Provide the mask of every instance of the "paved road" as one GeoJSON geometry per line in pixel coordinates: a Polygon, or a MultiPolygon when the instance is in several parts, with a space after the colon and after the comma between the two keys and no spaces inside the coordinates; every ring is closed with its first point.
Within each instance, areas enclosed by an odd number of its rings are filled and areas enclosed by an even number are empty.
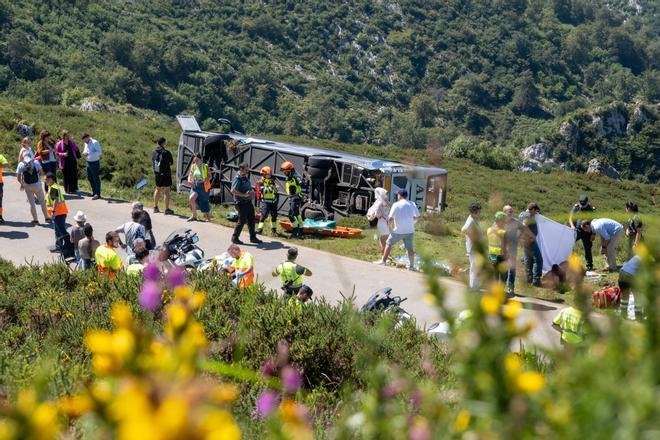
{"type": "MultiPolygon", "coordinates": [[[[390,267],[382,267],[373,264],[304,247],[304,241],[272,240],[265,236],[263,245],[255,246],[245,245],[246,249],[254,255],[257,278],[273,289],[279,289],[279,280],[272,277],[270,273],[273,267],[285,260],[287,248],[292,244],[300,248],[299,263],[309,267],[314,275],[304,281],[311,286],[317,296],[322,296],[332,303],[341,301],[340,291],[345,295],[355,294],[357,304],[362,305],[373,292],[383,287],[392,287],[397,294],[409,298],[404,304],[406,310],[416,318],[421,327],[439,321],[436,309],[425,302],[423,298],[426,291],[424,275],[390,267]]],[[[0,255],[18,264],[51,262],[57,258],[56,254],[49,253],[48,248],[55,242],[52,228],[44,223],[34,226],[30,224],[31,218],[27,201],[14,176],[10,174],[4,174],[4,216],[6,223],[0,226],[0,255]]],[[[125,202],[102,200],[93,201],[88,197],[67,197],[70,224],[76,211],[82,210],[94,227],[96,239],[102,239],[105,233],[130,219],[130,204],[125,202]]],[[[200,238],[199,244],[205,251],[208,257],[223,253],[229,244],[232,232],[230,228],[208,223],[186,223],[182,217],[151,214],[156,240],[162,240],[173,230],[190,225],[200,238]]],[[[543,347],[557,347],[559,335],[549,326],[560,305],[521,297],[524,308],[519,321],[535,320],[538,324],[529,336],[530,342],[543,347]]],[[[459,309],[467,292],[464,285],[455,280],[443,278],[442,283],[448,291],[447,306],[459,309]]],[[[248,241],[246,230],[244,240],[248,241]]]]}

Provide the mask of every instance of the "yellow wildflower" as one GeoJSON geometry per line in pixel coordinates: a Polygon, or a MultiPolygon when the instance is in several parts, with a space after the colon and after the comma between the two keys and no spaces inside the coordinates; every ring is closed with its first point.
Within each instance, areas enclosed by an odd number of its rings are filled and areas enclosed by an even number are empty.
{"type": "Polygon", "coordinates": [[[90,386],[89,390],[92,397],[96,400],[103,403],[109,403],[112,398],[113,392],[111,384],[105,380],[97,380],[90,386]]]}
{"type": "Polygon", "coordinates": [[[36,393],[34,389],[28,388],[30,389],[23,389],[19,391],[17,398],[16,406],[19,411],[27,414],[31,413],[34,409],[37,403],[37,397],[36,393]]]}
{"type": "Polygon", "coordinates": [[[490,294],[486,294],[481,298],[480,305],[484,313],[491,315],[498,313],[500,306],[500,301],[497,300],[497,298],[490,294]]]}
{"type": "Polygon", "coordinates": [[[460,433],[466,430],[469,425],[471,419],[471,415],[469,411],[462,409],[457,415],[455,423],[455,430],[460,433]]]}
{"type": "Polygon", "coordinates": [[[113,305],[111,314],[111,318],[115,327],[120,328],[129,328],[132,326],[133,318],[131,311],[128,305],[122,302],[118,302],[113,305]]]}
{"type": "Polygon", "coordinates": [[[127,358],[132,354],[135,347],[135,338],[133,334],[128,330],[124,329],[119,329],[112,334],[112,350],[116,357],[121,361],[125,360],[127,358]]]}
{"type": "Polygon", "coordinates": [[[64,317],[69,319],[73,317],[73,314],[71,312],[67,311],[64,313],[64,317]]]}
{"type": "Polygon", "coordinates": [[[512,376],[516,376],[522,369],[522,362],[519,355],[514,353],[507,353],[504,360],[505,371],[512,376]]]}
{"type": "Polygon", "coordinates": [[[185,300],[185,299],[189,299],[192,295],[193,294],[192,289],[188,286],[179,286],[174,289],[173,293],[175,298],[185,300]]]}
{"type": "Polygon", "coordinates": [[[18,429],[15,422],[6,418],[5,420],[0,420],[0,439],[10,439],[17,438],[18,429]]]}
{"type": "Polygon", "coordinates": [[[167,311],[168,321],[171,326],[174,330],[177,330],[184,326],[188,317],[188,312],[184,306],[180,304],[172,304],[167,311]]]}
{"type": "Polygon", "coordinates": [[[635,248],[635,252],[642,260],[646,260],[650,255],[647,247],[644,243],[640,242],[635,248]]]}
{"type": "Polygon", "coordinates": [[[58,399],[58,406],[61,412],[62,412],[70,417],[79,417],[88,412],[92,410],[94,406],[92,401],[87,396],[83,395],[78,395],[74,396],[64,396],[58,399]]]}
{"type": "Polygon", "coordinates": [[[161,404],[157,411],[155,419],[155,424],[171,438],[185,438],[189,420],[189,404],[184,399],[172,396],[168,396],[161,404]]]}
{"type": "Polygon", "coordinates": [[[112,336],[109,332],[102,330],[92,330],[87,332],[84,339],[84,343],[88,350],[94,354],[99,353],[110,353],[112,346],[112,336]]]}
{"type": "Polygon", "coordinates": [[[207,413],[202,422],[201,426],[206,435],[205,434],[205,439],[210,440],[240,440],[241,436],[240,430],[230,413],[225,410],[212,410],[207,413]]]}
{"type": "Polygon", "coordinates": [[[506,301],[506,296],[504,284],[500,282],[496,282],[498,283],[493,283],[490,290],[490,294],[496,298],[500,303],[504,303],[505,299],[506,301]]]}
{"type": "Polygon", "coordinates": [[[197,292],[191,297],[190,302],[190,306],[193,310],[197,310],[198,309],[202,306],[206,299],[206,295],[202,292],[197,292]]]}
{"type": "Polygon", "coordinates": [[[48,402],[46,403],[42,403],[36,408],[31,417],[30,422],[36,434],[36,438],[41,439],[55,439],[59,431],[59,426],[57,410],[54,404],[48,402]]]}
{"type": "Polygon", "coordinates": [[[229,404],[235,401],[239,396],[239,391],[238,387],[232,384],[222,383],[215,386],[211,393],[211,398],[215,401],[220,404],[229,404]]]}
{"type": "Polygon", "coordinates": [[[568,266],[570,271],[576,274],[578,274],[582,272],[582,266],[581,261],[579,257],[576,253],[572,253],[569,257],[568,262],[568,266]]]}
{"type": "Polygon", "coordinates": [[[95,373],[101,375],[111,374],[116,371],[116,365],[113,361],[110,355],[104,354],[95,354],[92,359],[92,367],[95,373]]]}
{"type": "Polygon", "coordinates": [[[429,292],[424,295],[424,301],[428,304],[432,305],[436,305],[437,303],[437,299],[433,294],[429,292]]]}
{"type": "Polygon", "coordinates": [[[516,385],[518,389],[522,392],[526,394],[533,394],[541,390],[545,385],[545,380],[544,376],[540,373],[536,372],[523,372],[517,376],[516,381],[516,385]]]}
{"type": "Polygon", "coordinates": [[[518,301],[508,301],[503,308],[502,311],[503,316],[507,319],[513,320],[519,315],[522,308],[522,303],[518,301]]]}

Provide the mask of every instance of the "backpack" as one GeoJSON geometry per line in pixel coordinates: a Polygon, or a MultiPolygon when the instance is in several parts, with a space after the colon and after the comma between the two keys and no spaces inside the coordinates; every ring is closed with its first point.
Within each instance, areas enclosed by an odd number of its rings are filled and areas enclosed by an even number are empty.
{"type": "Polygon", "coordinates": [[[29,184],[34,184],[38,182],[38,172],[33,160],[25,163],[23,170],[23,179],[24,183],[29,184]]]}
{"type": "Polygon", "coordinates": [[[613,287],[607,287],[599,291],[594,291],[593,294],[592,305],[597,308],[606,309],[615,306],[619,304],[621,299],[621,290],[617,287],[611,286],[613,287]]]}
{"type": "Polygon", "coordinates": [[[366,214],[367,219],[371,222],[377,220],[378,208],[374,203],[368,210],[366,214]]]}
{"type": "Polygon", "coordinates": [[[164,151],[160,150],[157,153],[156,158],[153,162],[153,169],[156,174],[160,174],[161,172],[161,164],[163,152],[164,151]]]}

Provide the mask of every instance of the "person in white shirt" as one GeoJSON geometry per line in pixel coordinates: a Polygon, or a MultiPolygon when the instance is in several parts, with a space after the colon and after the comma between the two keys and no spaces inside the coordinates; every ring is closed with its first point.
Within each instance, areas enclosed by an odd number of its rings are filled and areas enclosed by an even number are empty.
{"type": "Polygon", "coordinates": [[[92,199],[95,200],[101,198],[100,162],[101,152],[102,152],[100,143],[95,139],[94,139],[86,132],[84,132],[81,138],[85,144],[85,146],[82,154],[86,158],[87,164],[86,169],[88,180],[92,189],[92,199]]]}
{"type": "Polygon", "coordinates": [[[31,141],[29,137],[24,137],[21,142],[21,148],[19,152],[18,161],[19,165],[23,161],[25,157],[29,157],[33,159],[35,158],[35,155],[33,150],[32,149],[31,145],[31,141]]]}
{"type": "Polygon", "coordinates": [[[469,287],[475,290],[479,288],[479,276],[480,268],[478,246],[479,243],[482,239],[482,233],[479,222],[481,207],[478,203],[472,203],[469,207],[470,214],[461,230],[461,231],[466,237],[466,250],[468,257],[470,266],[469,269],[469,287]]]}
{"type": "Polygon", "coordinates": [[[384,265],[388,259],[393,245],[402,240],[408,253],[409,263],[406,267],[410,270],[414,270],[414,250],[413,246],[414,232],[414,227],[420,217],[419,210],[415,204],[407,200],[408,194],[406,190],[401,190],[397,192],[397,202],[392,205],[388,217],[391,231],[387,240],[382,259],[375,262],[377,264],[384,265]]]}

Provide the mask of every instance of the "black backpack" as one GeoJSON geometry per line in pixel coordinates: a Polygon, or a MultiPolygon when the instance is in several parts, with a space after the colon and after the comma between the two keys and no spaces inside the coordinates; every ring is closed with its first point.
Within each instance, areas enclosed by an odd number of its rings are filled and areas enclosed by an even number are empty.
{"type": "Polygon", "coordinates": [[[33,160],[25,163],[23,170],[23,180],[25,184],[34,184],[38,182],[38,173],[37,168],[33,160]]]}

